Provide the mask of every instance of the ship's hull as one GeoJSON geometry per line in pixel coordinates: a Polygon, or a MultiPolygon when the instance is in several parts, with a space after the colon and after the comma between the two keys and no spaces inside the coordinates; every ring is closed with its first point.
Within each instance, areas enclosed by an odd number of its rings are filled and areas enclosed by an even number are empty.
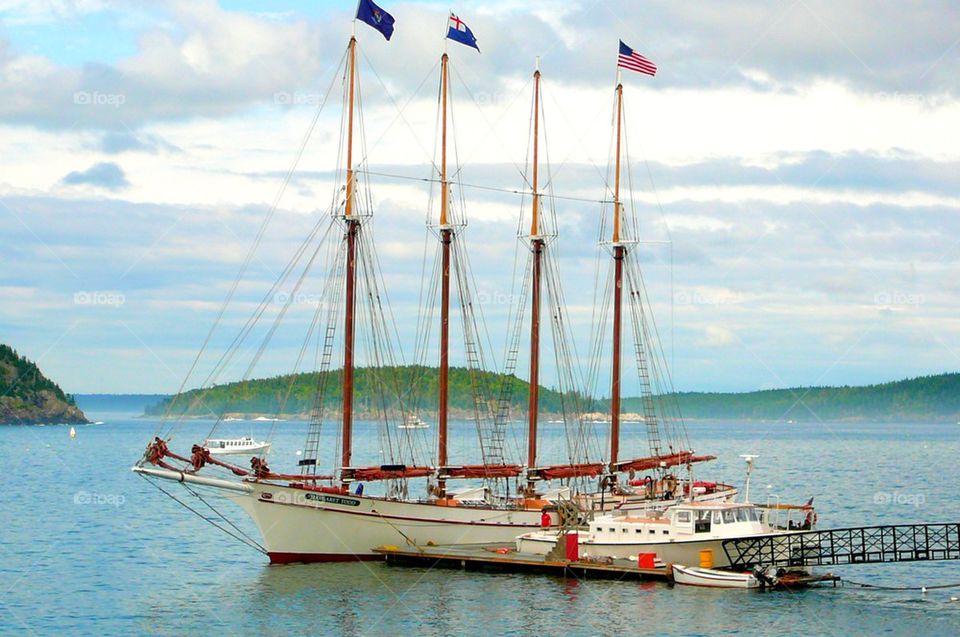
{"type": "Polygon", "coordinates": [[[470,506],[444,506],[430,503],[389,500],[382,498],[313,491],[264,483],[248,483],[253,488],[250,493],[231,496],[251,517],[259,530],[272,563],[348,561],[378,559],[373,549],[384,545],[411,546],[470,544],[513,543],[517,536],[540,527],[541,510],[483,508],[470,506]]]}

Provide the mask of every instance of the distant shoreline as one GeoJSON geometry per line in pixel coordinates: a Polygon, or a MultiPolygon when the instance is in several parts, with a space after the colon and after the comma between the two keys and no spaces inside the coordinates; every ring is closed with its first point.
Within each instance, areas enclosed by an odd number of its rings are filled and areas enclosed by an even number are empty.
{"type": "MultiPolygon", "coordinates": [[[[736,424],[741,423],[782,425],[788,427],[815,424],[831,425],[880,424],[927,424],[960,425],[957,421],[949,419],[914,418],[898,419],[887,419],[868,417],[833,419],[784,420],[732,417],[705,418],[701,417],[683,418],[683,422],[693,424],[736,424]]],[[[230,422],[305,422],[310,420],[310,414],[294,414],[230,413],[221,418],[214,414],[201,415],[193,414],[178,417],[184,421],[201,421],[220,420],[230,422]]],[[[538,423],[540,427],[562,426],[563,422],[552,422],[561,419],[560,414],[544,414],[540,416],[538,423]]],[[[380,421],[380,414],[362,413],[355,413],[355,421],[380,421]]],[[[471,413],[450,412],[451,420],[462,421],[472,421],[475,416],[471,413]]],[[[163,415],[149,414],[132,415],[137,420],[155,420],[162,419],[163,415]]],[[[420,414],[430,427],[435,426],[436,420],[435,414],[420,414]]],[[[325,420],[339,420],[342,415],[338,412],[325,412],[325,420]]],[[[520,424],[528,422],[526,415],[522,414],[511,419],[512,424],[520,424]]],[[[593,424],[598,426],[610,423],[586,419],[583,424],[593,424]]],[[[620,424],[643,424],[643,421],[631,420],[622,420],[620,424]]]]}

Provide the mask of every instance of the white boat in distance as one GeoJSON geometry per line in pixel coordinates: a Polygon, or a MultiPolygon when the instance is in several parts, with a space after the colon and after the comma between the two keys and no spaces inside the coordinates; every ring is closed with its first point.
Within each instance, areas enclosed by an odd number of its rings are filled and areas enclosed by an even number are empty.
{"type": "Polygon", "coordinates": [[[424,421],[418,416],[409,416],[403,423],[397,426],[400,429],[425,429],[429,428],[429,424],[424,421]]]}
{"type": "Polygon", "coordinates": [[[213,455],[255,455],[266,452],[271,448],[271,443],[266,441],[256,441],[252,437],[247,436],[237,439],[209,439],[205,441],[203,446],[213,455]]]}

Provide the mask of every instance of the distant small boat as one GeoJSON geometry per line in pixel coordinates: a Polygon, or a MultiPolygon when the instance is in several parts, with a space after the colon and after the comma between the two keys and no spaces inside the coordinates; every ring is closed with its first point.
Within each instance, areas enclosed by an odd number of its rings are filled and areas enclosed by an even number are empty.
{"type": "Polygon", "coordinates": [[[261,441],[256,441],[251,437],[247,436],[239,439],[209,439],[205,441],[204,445],[212,455],[240,455],[245,454],[252,455],[267,451],[271,446],[271,442],[261,441]]]}
{"type": "Polygon", "coordinates": [[[240,421],[243,419],[236,417],[227,417],[222,420],[225,422],[229,422],[240,421]]]}
{"type": "Polygon", "coordinates": [[[408,416],[403,424],[398,425],[398,428],[403,429],[424,429],[429,428],[429,424],[423,421],[420,417],[416,416],[408,416]]]}
{"type": "Polygon", "coordinates": [[[75,428],[71,426],[70,430],[69,431],[69,435],[71,439],[76,438],[76,432],[75,428]]]}
{"type": "Polygon", "coordinates": [[[672,564],[674,581],[678,584],[704,587],[752,589],[761,587],[759,579],[751,573],[742,573],[697,567],[689,567],[678,564],[672,564]]]}
{"type": "Polygon", "coordinates": [[[254,419],[256,421],[258,421],[275,422],[279,420],[279,418],[270,418],[262,416],[261,416],[254,419]]]}

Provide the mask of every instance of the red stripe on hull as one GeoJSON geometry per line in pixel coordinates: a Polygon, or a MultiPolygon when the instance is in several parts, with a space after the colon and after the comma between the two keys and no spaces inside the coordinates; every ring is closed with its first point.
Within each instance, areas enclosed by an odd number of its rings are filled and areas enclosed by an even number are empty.
{"type": "Polygon", "coordinates": [[[383,556],[372,554],[366,554],[360,555],[344,553],[301,553],[279,552],[268,552],[270,563],[280,565],[286,564],[307,563],[340,562],[369,561],[378,560],[384,560],[383,556]]]}

